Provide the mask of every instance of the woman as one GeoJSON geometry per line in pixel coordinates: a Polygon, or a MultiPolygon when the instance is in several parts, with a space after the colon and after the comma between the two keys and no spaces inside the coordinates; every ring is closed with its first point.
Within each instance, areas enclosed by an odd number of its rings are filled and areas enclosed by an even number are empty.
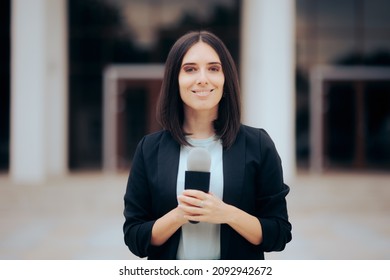
{"type": "Polygon", "coordinates": [[[240,92],[237,72],[233,59],[222,41],[213,34],[205,31],[188,33],[177,40],[168,54],[158,108],[157,117],[164,130],[144,137],[140,142],[135,153],[124,199],[125,203],[125,211],[124,236],[126,244],[135,255],[152,259],[264,259],[264,252],[283,250],[291,238],[291,224],[289,223],[285,198],[290,188],[284,184],[280,159],[272,141],[264,130],[248,127],[240,123],[240,92]],[[210,192],[206,193],[198,190],[184,190],[184,176],[188,154],[191,148],[198,146],[203,147],[209,150],[211,157],[211,165],[210,192]],[[200,222],[195,224],[188,221],[200,222]]]}

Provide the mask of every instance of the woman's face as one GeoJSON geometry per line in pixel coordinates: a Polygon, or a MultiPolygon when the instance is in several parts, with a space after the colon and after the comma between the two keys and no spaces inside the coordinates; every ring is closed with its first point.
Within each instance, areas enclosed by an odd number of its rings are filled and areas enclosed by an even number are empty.
{"type": "Polygon", "coordinates": [[[218,106],[223,94],[223,88],[225,79],[220,59],[215,50],[207,44],[203,42],[198,42],[190,48],[184,56],[178,78],[180,94],[182,100],[184,104],[184,110],[186,113],[193,112],[208,111],[217,114],[218,110],[218,106]]]}

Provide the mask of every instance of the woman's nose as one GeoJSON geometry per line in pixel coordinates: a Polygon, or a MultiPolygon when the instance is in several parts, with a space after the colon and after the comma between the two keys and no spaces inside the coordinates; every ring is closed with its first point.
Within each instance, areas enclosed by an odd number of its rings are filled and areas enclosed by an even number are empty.
{"type": "Polygon", "coordinates": [[[208,80],[206,71],[202,70],[200,70],[197,78],[197,84],[202,85],[208,84],[208,80]]]}

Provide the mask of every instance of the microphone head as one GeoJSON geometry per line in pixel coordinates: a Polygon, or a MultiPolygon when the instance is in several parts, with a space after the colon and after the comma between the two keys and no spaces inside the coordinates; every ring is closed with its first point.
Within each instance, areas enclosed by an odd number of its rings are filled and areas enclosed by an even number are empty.
{"type": "Polygon", "coordinates": [[[210,171],[211,161],[211,157],[209,152],[207,149],[200,147],[195,147],[190,150],[190,151],[188,155],[187,164],[187,170],[190,171],[204,172],[208,172],[210,171]]]}

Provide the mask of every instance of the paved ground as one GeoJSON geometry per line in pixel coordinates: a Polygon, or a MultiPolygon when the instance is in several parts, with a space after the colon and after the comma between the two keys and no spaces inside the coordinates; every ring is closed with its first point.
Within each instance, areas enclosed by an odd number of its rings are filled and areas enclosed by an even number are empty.
{"type": "MultiPolygon", "coordinates": [[[[123,243],[122,228],[123,196],[128,175],[110,176],[97,173],[82,173],[51,181],[41,186],[31,186],[13,185],[5,174],[0,177],[0,259],[136,259],[127,249],[123,243]]],[[[290,217],[293,227],[293,240],[283,252],[267,254],[267,259],[297,259],[301,260],[314,259],[390,259],[390,174],[377,174],[329,173],[322,176],[300,174],[291,185],[291,192],[288,198],[290,217]]]]}

